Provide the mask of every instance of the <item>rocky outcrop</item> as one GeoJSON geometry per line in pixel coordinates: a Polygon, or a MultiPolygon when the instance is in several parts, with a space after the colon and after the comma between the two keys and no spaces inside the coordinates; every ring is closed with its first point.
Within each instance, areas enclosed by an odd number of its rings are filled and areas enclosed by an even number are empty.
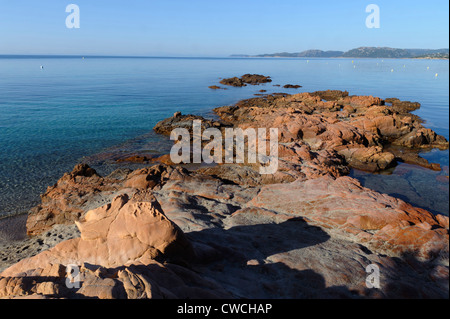
{"type": "Polygon", "coordinates": [[[439,170],[439,166],[433,165],[413,154],[417,155],[417,149],[448,149],[449,145],[448,141],[431,130],[423,127],[420,120],[417,116],[409,114],[411,102],[392,101],[394,106],[386,105],[384,101],[379,98],[368,96],[349,96],[348,92],[332,91],[305,93],[290,95],[275,95],[245,100],[233,106],[216,108],[215,111],[225,123],[231,123],[243,129],[263,127],[268,128],[275,127],[279,129],[279,139],[281,143],[289,143],[302,141],[309,145],[312,150],[326,150],[335,151],[346,159],[347,163],[352,167],[372,172],[384,170],[395,165],[397,160],[405,161],[439,170]],[[402,152],[393,153],[387,150],[392,146],[402,147],[402,152]]]}
{"type": "Polygon", "coordinates": [[[247,84],[252,85],[257,85],[265,83],[269,83],[272,82],[271,78],[266,76],[255,74],[246,74],[241,77],[242,78],[235,77],[223,79],[220,82],[221,84],[230,86],[239,87],[247,86],[247,84]]]}
{"type": "Polygon", "coordinates": [[[107,203],[112,199],[119,187],[120,181],[115,178],[104,178],[98,175],[95,170],[84,164],[81,164],[76,166],[71,173],[67,173],[53,186],[48,188],[45,194],[41,195],[41,204],[31,210],[27,222],[27,231],[29,235],[36,235],[50,229],[55,225],[73,223],[81,218],[84,213],[89,210],[107,203]],[[70,188],[70,192],[65,191],[70,188]]]}
{"type": "Polygon", "coordinates": [[[328,177],[323,177],[303,182],[297,181],[293,183],[265,186],[260,192],[248,205],[263,208],[286,217],[291,216],[302,217],[310,223],[317,225],[337,236],[343,236],[359,243],[380,254],[386,254],[392,256],[400,256],[406,253],[414,253],[417,257],[430,258],[448,250],[448,218],[442,216],[438,218],[424,210],[415,208],[401,200],[375,192],[363,187],[354,179],[347,177],[335,179],[328,177]]]}
{"type": "Polygon", "coordinates": [[[237,77],[234,77],[230,78],[222,79],[220,82],[221,84],[236,87],[241,87],[246,86],[246,85],[243,80],[237,77]]]}
{"type": "Polygon", "coordinates": [[[226,88],[224,88],[214,85],[208,87],[213,90],[218,90],[223,89],[221,90],[226,90],[226,88]]]}
{"type": "Polygon", "coordinates": [[[180,298],[225,297],[229,295],[216,286],[187,269],[173,264],[189,261],[194,257],[193,247],[181,230],[164,215],[154,197],[149,193],[136,195],[134,199],[129,199],[126,194],[115,198],[112,203],[88,212],[77,224],[82,237],[63,242],[53,248],[34,257],[22,260],[2,273],[0,279],[0,297],[35,297],[42,296],[56,298],[66,297],[111,299],[120,298],[180,298]],[[82,285],[76,289],[66,283],[66,270],[69,265],[75,265],[79,267],[82,285]]]}
{"type": "Polygon", "coordinates": [[[246,74],[242,76],[241,79],[244,83],[252,85],[257,85],[265,83],[269,83],[273,81],[272,80],[269,76],[267,76],[256,74],[246,74]]]}
{"type": "Polygon", "coordinates": [[[77,299],[228,299],[232,296],[212,281],[205,279],[188,269],[172,264],[163,264],[153,260],[145,264],[135,264],[114,268],[106,268],[85,263],[79,267],[80,278],[75,278],[74,282],[67,285],[68,276],[66,272],[67,266],[60,264],[43,264],[40,268],[28,271],[26,275],[14,277],[0,277],[0,298],[9,299],[58,299],[62,298],[77,299]],[[78,289],[78,280],[82,280],[78,289]]]}
{"type": "MultiPolygon", "coordinates": [[[[224,178],[229,165],[222,168],[222,177],[206,174],[206,168],[197,173],[161,166],[156,169],[144,169],[131,175],[127,187],[134,195],[119,195],[110,204],[88,212],[77,223],[82,237],[64,242],[32,258],[23,260],[0,274],[0,297],[88,298],[248,298],[331,298],[444,297],[449,273],[444,259],[448,251],[448,218],[417,209],[400,200],[364,188],[353,178],[324,176],[302,181],[298,180],[291,183],[250,186],[248,181],[239,185],[224,178]],[[64,270],[69,263],[79,265],[83,278],[80,289],[67,289],[64,270]],[[381,268],[382,290],[370,290],[365,286],[366,266],[376,264],[381,268]],[[134,178],[146,176],[145,181],[159,181],[152,186],[134,178]],[[405,255],[416,256],[404,262],[405,255]]],[[[239,177],[243,180],[248,180],[243,172],[239,177]]]]}
{"type": "Polygon", "coordinates": [[[398,113],[408,113],[417,110],[421,107],[421,104],[417,102],[403,101],[402,101],[397,98],[388,98],[384,101],[387,103],[390,103],[392,108],[398,113]]]}
{"type": "Polygon", "coordinates": [[[95,171],[85,164],[76,166],[73,172],[65,174],[54,186],[48,188],[47,192],[41,195],[42,203],[31,210],[29,213],[26,226],[28,235],[33,236],[38,235],[49,230],[56,225],[68,225],[73,224],[83,218],[86,212],[109,203],[116,197],[122,195],[127,195],[131,197],[135,194],[137,190],[150,189],[160,186],[166,181],[170,179],[177,179],[176,175],[181,176],[187,174],[187,171],[181,168],[174,168],[163,165],[156,165],[151,167],[133,171],[120,169],[115,171],[108,176],[104,177],[99,176],[95,171]],[[84,171],[89,171],[89,174],[79,173],[84,171]]]}
{"type": "Polygon", "coordinates": [[[284,86],[283,87],[283,88],[292,89],[297,89],[303,87],[300,85],[296,85],[288,84],[284,86]]]}
{"type": "Polygon", "coordinates": [[[38,256],[26,259],[4,271],[3,276],[13,276],[31,269],[36,269],[51,262],[66,265],[71,263],[80,265],[86,263],[111,268],[122,266],[131,263],[144,263],[149,260],[159,259],[170,260],[180,260],[189,259],[193,254],[191,246],[180,229],[163,214],[157,202],[151,195],[147,195],[146,201],[130,200],[126,194],[114,199],[111,203],[86,213],[84,217],[76,222],[82,237],[64,242],[38,256]]]}
{"type": "Polygon", "coordinates": [[[193,125],[193,121],[201,121],[201,127],[202,131],[209,128],[220,128],[225,126],[224,122],[207,119],[203,117],[194,115],[183,115],[181,113],[177,114],[177,115],[159,122],[154,128],[154,131],[159,134],[170,136],[172,131],[177,128],[184,128],[188,130],[192,135],[193,125]]]}
{"type": "Polygon", "coordinates": [[[209,298],[448,298],[449,218],[416,208],[401,200],[363,187],[357,180],[347,176],[351,167],[375,172],[394,166],[397,160],[405,159],[424,166],[431,165],[416,154],[425,148],[448,148],[448,141],[423,127],[419,118],[408,112],[417,105],[373,97],[350,96],[348,92],[324,91],[292,95],[276,94],[242,101],[233,106],[216,108],[220,120],[210,120],[197,116],[178,113],[156,125],[155,131],[168,136],[174,128],[185,128],[192,133],[193,120],[202,120],[202,128],[279,128],[279,170],[272,175],[260,175],[259,165],[250,163],[184,167],[173,165],[167,155],[156,159],[135,155],[124,159],[154,165],[136,170],[118,170],[103,178],[87,165],[79,165],[70,173],[66,174],[42,196],[42,203],[30,213],[27,224],[28,234],[42,236],[62,225],[76,225],[81,234],[63,242],[48,243],[47,250],[18,262],[0,274],[0,297],[17,298],[209,298]],[[66,267],[71,264],[79,266],[83,278],[79,289],[66,284],[66,267]],[[381,289],[375,290],[366,287],[368,265],[380,267],[381,289]]]}
{"type": "Polygon", "coordinates": [[[345,91],[333,90],[329,90],[325,91],[317,91],[310,94],[314,96],[319,96],[322,100],[331,101],[336,101],[340,100],[349,96],[349,92],[345,91]]]}

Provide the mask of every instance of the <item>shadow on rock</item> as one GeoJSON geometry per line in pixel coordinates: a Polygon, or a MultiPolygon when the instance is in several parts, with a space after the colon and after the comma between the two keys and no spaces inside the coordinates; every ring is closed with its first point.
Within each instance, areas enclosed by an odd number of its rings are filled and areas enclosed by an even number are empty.
{"type": "Polygon", "coordinates": [[[381,280],[381,287],[385,298],[390,299],[449,299],[449,279],[448,252],[441,252],[441,256],[437,256],[436,259],[429,261],[423,261],[417,258],[415,253],[404,254],[401,258],[391,258],[380,266],[381,280]]]}
{"type": "Polygon", "coordinates": [[[295,262],[305,249],[319,246],[329,240],[330,236],[317,227],[311,226],[301,218],[295,218],[279,224],[267,224],[236,226],[229,229],[210,229],[188,234],[196,249],[198,258],[195,267],[202,273],[218,282],[239,298],[277,299],[288,298],[293,299],[316,298],[354,298],[359,296],[344,286],[336,286],[327,288],[326,281],[322,275],[313,270],[308,268],[305,259],[313,263],[321,262],[318,260],[314,261],[310,251],[306,252],[306,258],[302,258],[301,265],[297,264],[298,269],[291,268],[289,265],[295,262]]]}
{"type": "Polygon", "coordinates": [[[228,229],[209,229],[188,234],[188,238],[193,242],[197,253],[197,260],[193,267],[207,278],[213,279],[238,298],[261,299],[312,299],[401,298],[405,299],[426,298],[448,298],[448,266],[437,266],[435,262],[421,262],[416,257],[392,258],[375,254],[366,248],[357,244],[333,239],[320,228],[310,225],[301,217],[278,224],[266,224],[234,226],[228,229]],[[366,267],[372,264],[379,265],[381,274],[381,289],[369,289],[366,285],[367,276],[366,267]]]}

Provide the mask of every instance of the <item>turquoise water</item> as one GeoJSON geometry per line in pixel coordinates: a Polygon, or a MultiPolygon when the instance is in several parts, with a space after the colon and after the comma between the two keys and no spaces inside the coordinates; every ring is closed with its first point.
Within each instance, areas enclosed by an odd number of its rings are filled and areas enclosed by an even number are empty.
{"type": "MultiPolygon", "coordinates": [[[[0,214],[23,212],[38,202],[40,194],[86,156],[90,156],[111,150],[118,145],[134,145],[138,143],[156,151],[163,150],[162,138],[150,133],[156,123],[178,111],[185,113],[208,114],[213,107],[233,104],[242,99],[251,97],[262,89],[272,92],[296,92],[332,89],[347,90],[352,94],[378,96],[384,98],[393,97],[422,103],[422,108],[415,113],[426,120],[426,126],[449,138],[449,62],[440,60],[321,59],[309,59],[153,58],[28,58],[0,57],[0,214]],[[274,83],[223,90],[210,90],[208,86],[218,84],[220,77],[239,76],[246,73],[257,73],[271,76],[274,83]],[[299,84],[304,86],[299,90],[290,90],[272,86],[275,84],[299,84]]],[[[389,176],[377,176],[354,172],[355,177],[375,189],[392,193],[389,189],[394,188],[395,194],[432,211],[448,214],[448,184],[436,177],[448,174],[448,152],[434,151],[425,155],[430,160],[440,163],[447,172],[396,174],[389,176]],[[390,182],[389,187],[383,186],[389,178],[409,184],[414,190],[415,196],[409,189],[403,192],[390,182]],[[426,203],[416,196],[428,197],[433,194],[433,199],[426,203]],[[437,196],[435,183],[438,179],[441,195],[437,196]]],[[[413,167],[411,172],[422,172],[413,167]]]]}

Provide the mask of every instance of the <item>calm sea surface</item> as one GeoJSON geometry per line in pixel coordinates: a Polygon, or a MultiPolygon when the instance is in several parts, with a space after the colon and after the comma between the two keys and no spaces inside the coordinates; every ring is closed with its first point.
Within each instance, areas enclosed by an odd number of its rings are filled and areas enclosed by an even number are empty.
{"type": "MultiPolygon", "coordinates": [[[[263,88],[269,93],[280,92],[292,93],[331,89],[346,90],[355,95],[374,95],[383,98],[393,97],[420,102],[423,108],[415,112],[426,121],[426,126],[449,139],[449,61],[438,60],[320,59],[155,58],[34,58],[0,57],[0,215],[24,212],[39,201],[39,195],[85,157],[93,156],[117,149],[145,149],[156,153],[167,148],[166,140],[151,133],[153,125],[177,111],[206,115],[215,107],[233,104],[242,99],[251,97],[263,88]],[[272,76],[273,84],[212,91],[208,86],[218,84],[220,77],[240,76],[246,73],[256,73],[272,76]],[[290,90],[272,86],[275,84],[299,84],[304,86],[299,90],[290,90]]],[[[436,213],[448,214],[449,206],[448,200],[449,190],[448,177],[449,151],[433,151],[423,155],[428,159],[442,164],[443,172],[433,172],[403,163],[388,175],[373,175],[353,170],[352,175],[371,188],[394,195],[436,213]]]]}

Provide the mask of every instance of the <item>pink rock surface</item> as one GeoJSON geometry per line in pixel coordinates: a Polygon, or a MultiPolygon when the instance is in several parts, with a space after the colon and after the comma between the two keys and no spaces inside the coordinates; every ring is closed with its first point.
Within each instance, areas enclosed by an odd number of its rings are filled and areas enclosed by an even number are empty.
{"type": "Polygon", "coordinates": [[[376,251],[393,256],[400,256],[406,253],[414,253],[421,257],[428,258],[442,251],[448,251],[448,217],[441,215],[437,217],[427,211],[413,207],[401,200],[362,187],[357,180],[347,177],[343,177],[336,179],[329,177],[323,177],[318,179],[279,185],[270,185],[263,187],[261,191],[248,205],[263,208],[289,216],[295,216],[302,217],[311,222],[339,235],[361,243],[376,251]]]}

